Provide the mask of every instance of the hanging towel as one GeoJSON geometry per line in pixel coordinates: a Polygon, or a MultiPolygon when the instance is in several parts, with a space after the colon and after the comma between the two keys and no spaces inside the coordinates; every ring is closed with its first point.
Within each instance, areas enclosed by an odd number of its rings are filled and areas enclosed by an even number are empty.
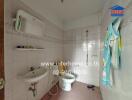
{"type": "Polygon", "coordinates": [[[102,80],[104,85],[111,85],[109,84],[110,82],[110,70],[111,64],[110,60],[111,62],[110,52],[110,48],[111,47],[107,46],[105,47],[104,48],[104,52],[103,57],[104,55],[103,63],[104,61],[103,75],[103,80],[102,80]]]}
{"type": "Polygon", "coordinates": [[[110,51],[109,39],[111,36],[110,32],[107,32],[106,37],[104,43],[103,56],[103,65],[104,63],[103,68],[103,76],[102,81],[104,85],[109,86],[110,86],[111,80],[110,82],[110,77],[111,73],[110,75],[111,61],[111,51],[110,53],[111,49],[110,51]]]}
{"type": "Polygon", "coordinates": [[[111,82],[113,82],[112,75],[111,67],[113,66],[114,68],[118,68],[120,66],[120,62],[121,48],[122,47],[121,42],[121,36],[118,29],[120,24],[120,21],[122,21],[118,18],[114,18],[110,24],[109,25],[107,29],[107,33],[104,41],[103,58],[103,68],[102,83],[107,86],[112,86],[113,83],[111,82]]]}
{"type": "Polygon", "coordinates": [[[122,44],[121,35],[119,31],[119,26],[121,22],[121,18],[117,18],[114,22],[113,24],[112,22],[113,35],[113,39],[110,40],[113,40],[113,43],[111,43],[112,53],[112,57],[111,61],[112,65],[114,68],[115,69],[119,69],[120,65],[121,61],[120,63],[121,54],[122,44]]]}

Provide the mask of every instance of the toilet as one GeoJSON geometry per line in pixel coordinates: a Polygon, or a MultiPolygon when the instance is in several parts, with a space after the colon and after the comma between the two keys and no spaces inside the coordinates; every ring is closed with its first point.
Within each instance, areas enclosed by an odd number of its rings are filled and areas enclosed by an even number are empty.
{"type": "Polygon", "coordinates": [[[70,73],[65,73],[62,75],[60,75],[59,80],[59,85],[62,90],[67,91],[71,91],[72,88],[71,87],[72,83],[74,83],[76,79],[76,76],[74,74],[70,73]]]}

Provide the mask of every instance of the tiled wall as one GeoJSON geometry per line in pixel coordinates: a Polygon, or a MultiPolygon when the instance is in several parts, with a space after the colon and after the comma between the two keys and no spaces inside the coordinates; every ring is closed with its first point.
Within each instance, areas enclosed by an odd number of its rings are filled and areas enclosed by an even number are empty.
{"type": "MultiPolygon", "coordinates": [[[[48,90],[51,86],[53,84],[51,84],[54,79],[54,77],[49,73],[47,77],[43,78],[44,79],[40,81],[37,86],[38,90],[38,94],[36,98],[34,98],[31,91],[28,91],[29,85],[29,84],[22,82],[24,81],[20,79],[19,80],[18,75],[26,70],[27,70],[32,66],[39,66],[41,62],[47,61],[46,62],[64,59],[64,60],[74,62],[83,62],[83,64],[79,66],[70,66],[69,69],[71,69],[78,75],[77,80],[84,83],[93,84],[97,86],[99,86],[99,52],[99,42],[100,26],[96,25],[91,21],[90,21],[89,25],[94,25],[88,27],[72,29],[65,31],[65,32],[38,14],[18,0],[5,0],[5,75],[6,79],[5,94],[5,100],[39,100],[48,90]],[[12,18],[14,18],[16,13],[17,9],[22,9],[33,15],[37,17],[45,23],[44,34],[44,38],[38,38],[24,35],[20,35],[16,33],[14,34],[12,31],[13,26],[12,22],[12,18]],[[45,49],[41,51],[18,51],[14,49],[16,45],[30,45],[44,47],[45,49]],[[86,44],[90,44],[90,48],[88,52],[88,65],[86,65],[86,44]],[[88,30],[89,31],[88,36],[88,40],[86,40],[86,30],[88,30]]],[[[94,17],[96,18],[97,22],[99,17],[94,17]]],[[[83,24],[85,24],[84,21],[83,24]]],[[[98,22],[96,23],[99,24],[98,22]]]]}
{"type": "Polygon", "coordinates": [[[38,83],[37,87],[38,91],[37,96],[34,98],[31,91],[28,90],[30,84],[24,83],[24,81],[17,76],[25,71],[29,70],[29,67],[34,66],[40,66],[40,63],[43,62],[48,62],[57,60],[61,60],[63,57],[63,31],[56,26],[51,23],[47,20],[42,17],[35,12],[31,11],[33,10],[31,9],[26,6],[21,2],[18,0],[5,0],[5,76],[6,80],[5,93],[5,100],[38,100],[47,92],[50,87],[51,89],[52,82],[54,79],[54,78],[50,73],[38,83]],[[20,35],[19,33],[15,33],[15,35],[12,31],[12,18],[14,18],[15,14],[18,9],[22,9],[30,13],[35,16],[40,18],[45,24],[44,33],[45,38],[40,38],[32,37],[24,35],[20,35]],[[18,45],[28,45],[39,46],[45,48],[44,50],[36,51],[19,51],[15,50],[15,46],[17,46],[18,45]]]}
{"type": "Polygon", "coordinates": [[[69,61],[75,64],[68,67],[70,67],[69,69],[76,74],[77,74],[77,81],[78,81],[89,84],[93,84],[97,86],[99,86],[99,53],[99,38],[100,30],[99,26],[88,26],[90,27],[80,28],[69,30],[64,32],[64,59],[67,61],[69,61]],[[88,66],[86,63],[87,50],[87,46],[86,46],[87,44],[89,48],[88,53],[88,66]],[[86,38],[86,30],[88,30],[88,38],[86,38]]]}

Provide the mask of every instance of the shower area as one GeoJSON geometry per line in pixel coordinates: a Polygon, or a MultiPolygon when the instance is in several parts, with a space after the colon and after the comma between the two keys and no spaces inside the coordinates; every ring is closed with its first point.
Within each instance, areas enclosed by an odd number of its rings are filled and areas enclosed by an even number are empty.
{"type": "Polygon", "coordinates": [[[100,30],[99,26],[89,26],[91,27],[82,28],[78,28],[73,30],[69,30],[64,32],[64,59],[69,62],[71,62],[71,65],[68,67],[70,71],[76,74],[77,74],[77,81],[82,82],[88,84],[92,84],[96,86],[99,86],[99,44],[99,38],[100,30]]]}

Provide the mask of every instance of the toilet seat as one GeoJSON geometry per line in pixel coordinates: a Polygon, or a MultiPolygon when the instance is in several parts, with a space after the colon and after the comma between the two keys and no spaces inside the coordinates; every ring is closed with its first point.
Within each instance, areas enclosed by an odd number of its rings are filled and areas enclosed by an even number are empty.
{"type": "Polygon", "coordinates": [[[59,81],[59,85],[62,89],[62,90],[66,91],[70,91],[71,89],[71,85],[75,80],[75,75],[74,75],[70,73],[64,73],[64,75],[60,76],[59,81]]]}
{"type": "Polygon", "coordinates": [[[75,80],[75,76],[71,74],[67,73],[65,73],[62,77],[61,75],[61,79],[64,81],[70,82],[74,82],[75,80]]]}

